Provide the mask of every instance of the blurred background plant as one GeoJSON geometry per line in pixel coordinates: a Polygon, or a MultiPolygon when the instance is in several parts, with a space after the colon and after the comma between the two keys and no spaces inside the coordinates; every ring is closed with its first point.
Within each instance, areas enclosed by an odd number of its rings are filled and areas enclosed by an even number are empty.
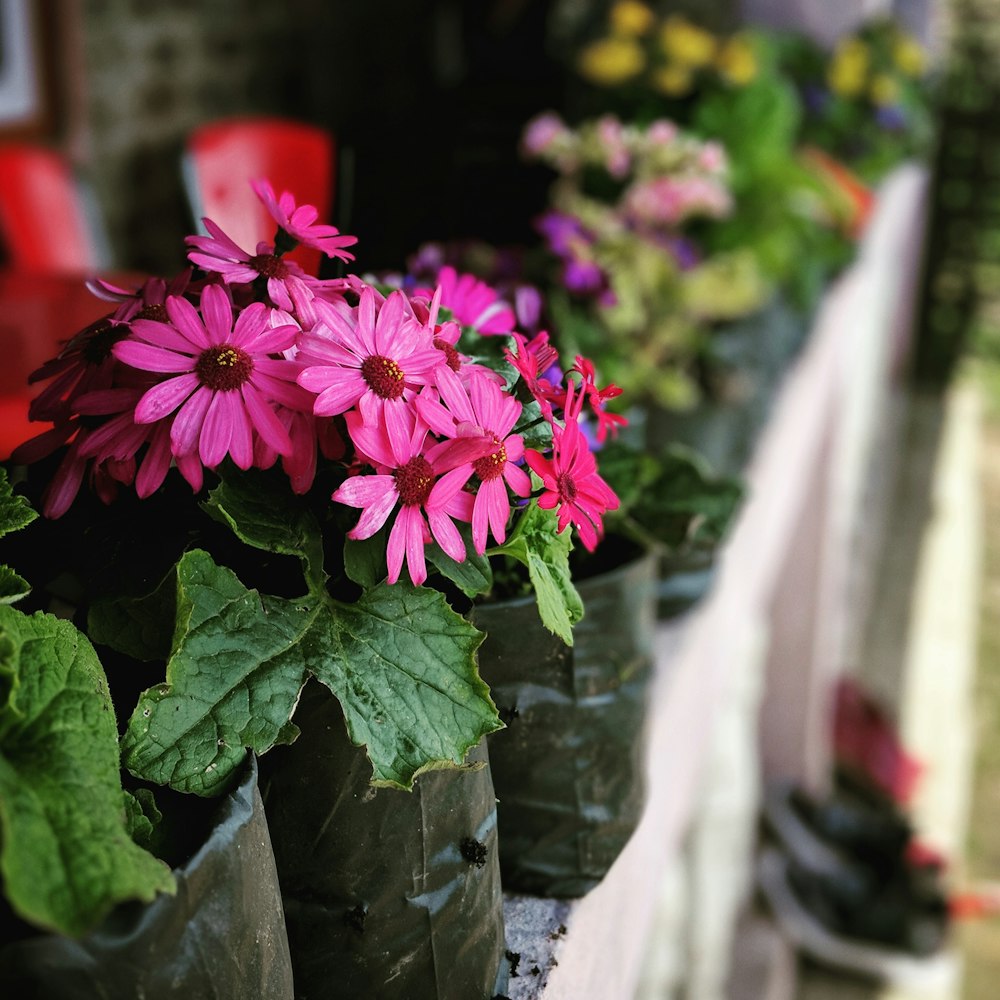
{"type": "Polygon", "coordinates": [[[870,184],[877,184],[891,169],[908,157],[927,157],[933,143],[935,84],[927,55],[920,43],[892,18],[878,18],[841,37],[830,51],[807,36],[789,33],[780,38],[781,65],[798,89],[803,110],[800,142],[820,148],[844,163],[870,184]]]}
{"type": "Polygon", "coordinates": [[[740,246],[708,253],[704,234],[733,211],[728,157],[719,142],[704,142],[665,119],[624,123],[610,112],[572,127],[549,111],[527,123],[522,144],[525,156],[543,161],[555,171],[547,210],[536,223],[548,252],[537,275],[563,351],[593,356],[602,378],[619,384],[633,400],[674,408],[691,406],[699,397],[698,364],[705,354],[714,324],[758,311],[773,291],[753,252],[740,246]]]}

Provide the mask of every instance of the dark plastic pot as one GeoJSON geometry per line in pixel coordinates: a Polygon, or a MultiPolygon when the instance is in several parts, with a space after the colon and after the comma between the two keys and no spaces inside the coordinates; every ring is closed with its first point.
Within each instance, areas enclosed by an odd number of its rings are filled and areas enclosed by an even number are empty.
{"type": "Polygon", "coordinates": [[[507,971],[500,877],[497,859],[496,803],[484,743],[468,757],[480,767],[424,773],[417,778],[412,792],[370,787],[371,767],[362,749],[350,744],[339,703],[317,682],[308,683],[294,717],[302,733],[292,746],[277,748],[261,759],[262,781],[284,901],[297,998],[377,998],[381,1000],[487,1000],[503,990],[507,971]]]}
{"type": "Polygon", "coordinates": [[[257,767],[252,757],[240,786],[222,800],[216,824],[207,841],[189,862],[175,870],[178,885],[176,896],[161,895],[150,904],[121,906],[94,932],[79,940],[50,935],[31,937],[6,946],[0,952],[0,996],[20,1000],[106,1000],[178,997],[223,1000],[293,1000],[292,972],[275,867],[266,820],[257,786],[257,767]]]}
{"type": "Polygon", "coordinates": [[[480,669],[509,728],[487,737],[498,804],[501,870],[505,889],[543,896],[574,897],[585,894],[602,879],[634,831],[644,804],[642,737],[655,634],[657,564],[654,556],[647,553],[619,568],[577,583],[586,614],[574,631],[574,647],[567,647],[541,625],[534,597],[475,606],[471,620],[488,635],[480,649],[480,669]]]}

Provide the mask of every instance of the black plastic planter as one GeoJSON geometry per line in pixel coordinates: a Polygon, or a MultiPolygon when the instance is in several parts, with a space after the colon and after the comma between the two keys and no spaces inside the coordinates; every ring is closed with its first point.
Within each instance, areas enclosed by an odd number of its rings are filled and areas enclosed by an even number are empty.
{"type": "Polygon", "coordinates": [[[262,781],[283,895],[297,999],[338,998],[392,1000],[488,1000],[505,987],[506,966],[501,884],[497,859],[496,803],[484,744],[468,756],[478,767],[424,773],[417,778],[412,792],[370,787],[371,767],[362,749],[350,744],[339,703],[316,682],[309,682],[294,716],[302,734],[292,746],[276,748],[262,759],[262,781]]]}
{"type": "Polygon", "coordinates": [[[654,556],[648,553],[619,568],[577,583],[586,614],[574,630],[575,646],[568,647],[541,626],[534,597],[474,607],[471,619],[488,634],[480,650],[480,669],[509,728],[487,738],[498,804],[501,871],[505,889],[543,896],[572,897],[583,895],[601,880],[635,829],[644,803],[642,736],[655,633],[657,564],[654,556]]]}
{"type": "Polygon", "coordinates": [[[0,996],[20,1000],[117,1000],[127,998],[212,998],[216,1000],[293,1000],[292,973],[276,871],[257,781],[257,766],[252,757],[242,784],[221,801],[216,823],[207,841],[189,862],[176,870],[177,896],[160,896],[150,904],[121,906],[94,932],[79,940],[52,935],[28,937],[0,949],[0,996]]]}

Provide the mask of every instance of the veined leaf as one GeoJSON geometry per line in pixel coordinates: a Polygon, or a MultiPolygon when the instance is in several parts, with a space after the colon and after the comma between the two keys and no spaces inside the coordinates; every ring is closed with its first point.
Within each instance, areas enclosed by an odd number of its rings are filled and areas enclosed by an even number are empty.
{"type": "Polygon", "coordinates": [[[441,593],[404,584],[381,585],[349,605],[315,594],[293,601],[261,595],[244,587],[231,570],[215,565],[207,553],[196,550],[186,554],[178,565],[178,631],[164,684],[145,692],[132,716],[123,744],[126,766],[139,777],[202,795],[220,794],[231,784],[248,747],[262,753],[277,743],[292,741],[297,731],[291,719],[300,690],[311,672],[340,699],[354,741],[366,743],[375,783],[408,788],[419,771],[461,763],[468,748],[501,725],[474,657],[483,635],[451,609],[441,593]]]}
{"type": "Polygon", "coordinates": [[[97,924],[119,902],[135,899],[150,901],[158,891],[173,891],[174,881],[168,867],[131,841],[127,827],[124,795],[120,781],[117,728],[104,673],[89,641],[70,623],[41,613],[30,616],[0,605],[0,673],[17,678],[0,713],[0,866],[9,903],[21,917],[41,928],[77,936],[97,924]]]}

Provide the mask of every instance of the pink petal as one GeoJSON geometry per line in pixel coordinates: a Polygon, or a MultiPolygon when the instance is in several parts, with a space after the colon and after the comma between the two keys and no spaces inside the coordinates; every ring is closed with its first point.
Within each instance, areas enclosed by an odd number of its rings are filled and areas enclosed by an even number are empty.
{"type": "Polygon", "coordinates": [[[142,500],[153,494],[163,482],[171,464],[170,438],[168,428],[163,424],[154,434],[136,475],[135,484],[137,494],[142,500]]]}
{"type": "MultiPolygon", "coordinates": [[[[357,524],[349,533],[349,537],[356,539],[369,538],[381,529],[390,514],[396,506],[399,498],[393,477],[383,476],[359,476],[354,479],[380,480],[378,487],[370,491],[372,497],[366,504],[357,524]]],[[[334,500],[347,503],[345,499],[339,496],[341,489],[332,496],[334,500]]],[[[361,506],[357,503],[349,503],[350,506],[361,506]]]]}
{"type": "Polygon", "coordinates": [[[454,560],[460,563],[465,561],[467,554],[463,539],[451,519],[443,511],[427,511],[428,518],[432,535],[444,551],[454,560]]]}
{"type": "Polygon", "coordinates": [[[131,367],[150,372],[170,373],[191,372],[193,368],[193,358],[188,354],[180,354],[136,340],[123,340],[111,347],[113,355],[121,361],[131,367]]]}
{"type": "Polygon", "coordinates": [[[289,455],[292,451],[292,442],[287,430],[272,408],[264,400],[251,383],[242,385],[240,392],[246,407],[246,412],[254,428],[264,441],[282,455],[289,455]]]}
{"type": "Polygon", "coordinates": [[[136,405],[134,418],[137,423],[152,423],[172,413],[199,387],[198,377],[193,374],[184,374],[158,384],[147,391],[136,405]]]}
{"type": "Polygon", "coordinates": [[[198,353],[202,348],[172,326],[168,324],[154,320],[142,319],[135,319],[130,325],[132,337],[157,346],[192,355],[198,353]]]}
{"type": "Polygon", "coordinates": [[[233,428],[225,398],[227,393],[217,391],[211,394],[211,398],[204,417],[199,438],[199,453],[201,460],[205,466],[212,468],[219,464],[229,451],[233,428]]]}
{"type": "Polygon", "coordinates": [[[229,453],[238,467],[242,469],[247,469],[253,464],[253,429],[249,413],[244,405],[242,395],[236,391],[232,391],[222,394],[225,398],[225,407],[228,412],[228,417],[231,427],[231,438],[229,446],[229,453]]]}
{"type": "Polygon", "coordinates": [[[202,292],[200,303],[202,316],[210,339],[213,344],[223,343],[228,340],[233,328],[233,318],[232,305],[226,292],[219,285],[208,285],[202,292]]]}
{"type": "Polygon", "coordinates": [[[319,416],[330,416],[343,413],[363,399],[368,395],[366,382],[355,372],[352,377],[346,378],[339,382],[333,382],[318,395],[313,405],[313,412],[319,416]]]}
{"type": "Polygon", "coordinates": [[[505,466],[502,474],[504,479],[510,488],[517,496],[524,497],[528,496],[531,491],[531,486],[530,477],[518,466],[508,462],[505,466]]]}
{"type": "Polygon", "coordinates": [[[204,387],[198,387],[178,411],[171,428],[171,443],[175,456],[188,454],[196,451],[205,414],[213,395],[212,391],[204,387]]]}
{"type": "Polygon", "coordinates": [[[214,344],[192,304],[185,299],[177,296],[171,296],[166,299],[165,307],[170,318],[175,327],[190,341],[197,347],[203,350],[214,344]]]}

